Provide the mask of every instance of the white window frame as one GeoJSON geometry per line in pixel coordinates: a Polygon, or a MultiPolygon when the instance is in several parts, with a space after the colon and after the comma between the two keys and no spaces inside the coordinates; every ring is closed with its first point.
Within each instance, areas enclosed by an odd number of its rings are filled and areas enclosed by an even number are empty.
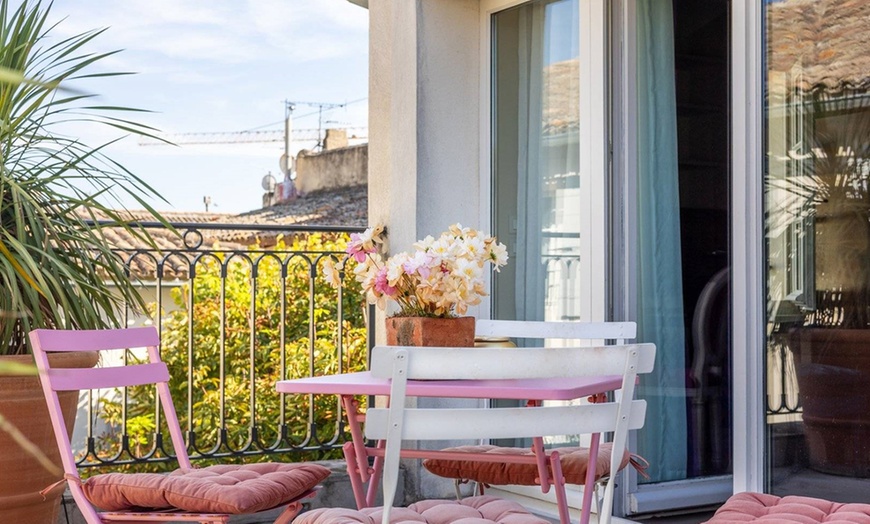
{"type": "Polygon", "coordinates": [[[763,3],[756,0],[735,0],[731,2],[732,16],[731,24],[732,184],[732,286],[733,432],[738,438],[733,438],[733,492],[763,491],[765,486],[764,433],[764,372],[766,304],[764,294],[765,262],[763,240],[764,222],[762,177],[763,167],[762,83],[763,77],[763,3]]]}
{"type": "MultiPolygon", "coordinates": [[[[636,52],[637,44],[637,9],[635,0],[623,0],[614,3],[614,46],[619,45],[619,63],[614,65],[615,85],[620,97],[614,102],[615,174],[613,193],[618,200],[614,200],[617,210],[614,227],[615,241],[621,243],[614,262],[614,273],[619,280],[616,284],[614,304],[620,318],[637,319],[638,298],[635,282],[638,273],[637,232],[638,217],[634,203],[637,199],[637,86],[636,82],[637,60],[636,52]]],[[[690,507],[719,504],[729,496],[731,491],[731,476],[713,476],[649,484],[639,484],[637,472],[630,468],[626,468],[615,505],[623,515],[645,514],[678,510],[690,507]]],[[[632,433],[629,440],[630,449],[637,449],[637,436],[632,433]]]]}
{"type": "MultiPolygon", "coordinates": [[[[585,183],[588,190],[581,191],[582,200],[578,203],[583,211],[581,227],[580,252],[587,260],[581,263],[580,289],[589,292],[588,299],[581,304],[580,316],[591,321],[605,321],[607,308],[607,278],[601,278],[608,274],[607,239],[608,196],[609,143],[607,130],[609,99],[609,75],[605,73],[607,66],[607,0],[580,0],[580,76],[583,80],[579,108],[579,116],[581,188],[585,183]],[[589,177],[587,173],[601,173],[600,177],[589,177]]],[[[525,3],[531,0],[481,0],[480,13],[480,74],[480,223],[492,230],[492,171],[491,83],[492,31],[491,16],[497,12],[525,3]]],[[[488,315],[490,310],[488,301],[481,304],[481,313],[488,315]]]]}

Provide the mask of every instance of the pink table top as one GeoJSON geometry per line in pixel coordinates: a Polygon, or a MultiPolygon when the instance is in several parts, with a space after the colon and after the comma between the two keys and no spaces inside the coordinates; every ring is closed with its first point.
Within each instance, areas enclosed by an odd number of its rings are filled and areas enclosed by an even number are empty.
{"type": "MultiPolygon", "coordinates": [[[[452,398],[490,398],[524,400],[571,400],[599,393],[620,389],[622,377],[619,375],[595,377],[532,379],[502,380],[408,381],[407,392],[408,396],[452,398]]],[[[372,395],[388,395],[390,390],[389,380],[375,378],[367,371],[317,377],[278,381],[275,389],[280,393],[303,394],[372,395]]]]}

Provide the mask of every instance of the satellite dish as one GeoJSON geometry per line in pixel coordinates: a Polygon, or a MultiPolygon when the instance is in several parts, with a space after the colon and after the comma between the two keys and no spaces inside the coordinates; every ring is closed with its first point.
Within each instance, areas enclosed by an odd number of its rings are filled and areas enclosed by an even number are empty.
{"type": "Polygon", "coordinates": [[[271,193],[274,192],[276,185],[276,178],[269,173],[263,177],[261,183],[262,188],[266,191],[271,193]]]}

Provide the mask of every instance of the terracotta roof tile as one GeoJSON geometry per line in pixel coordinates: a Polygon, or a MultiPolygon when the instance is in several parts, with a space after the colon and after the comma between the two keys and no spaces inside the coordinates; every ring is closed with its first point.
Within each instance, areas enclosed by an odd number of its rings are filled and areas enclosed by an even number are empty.
{"type": "MultiPolygon", "coordinates": [[[[828,94],[837,94],[844,91],[866,91],[870,86],[870,3],[866,0],[783,0],[767,3],[768,59],[769,68],[771,72],[793,73],[794,88],[804,91],[823,90],[828,94]]],[[[774,76],[770,82],[778,81],[774,76]]]]}
{"type": "MultiPolygon", "coordinates": [[[[256,225],[289,225],[357,226],[365,227],[367,223],[367,186],[359,186],[314,192],[291,202],[239,214],[161,211],[161,215],[169,222],[178,223],[235,224],[256,225]]],[[[127,252],[133,273],[139,277],[147,280],[156,278],[159,264],[163,266],[163,278],[187,278],[188,262],[183,255],[166,255],[170,252],[194,248],[199,241],[205,246],[219,245],[220,249],[241,249],[258,242],[264,246],[273,245],[279,232],[269,231],[253,231],[225,229],[200,229],[201,239],[195,234],[182,231],[175,233],[163,228],[148,228],[147,231],[162,254],[154,256],[152,247],[122,228],[108,227],[103,229],[107,242],[119,249],[127,252]]],[[[151,215],[145,210],[125,210],[118,213],[132,221],[153,222],[151,215]]],[[[97,220],[109,218],[104,215],[96,215],[97,220]]]]}
{"type": "MultiPolygon", "coordinates": [[[[245,224],[293,225],[352,226],[367,227],[367,208],[368,202],[366,185],[354,186],[313,192],[289,202],[240,214],[232,217],[234,223],[245,224]]],[[[245,231],[234,231],[219,235],[221,239],[244,243],[252,243],[258,239],[265,245],[269,245],[276,233],[245,231]]]]}
{"type": "Polygon", "coordinates": [[[548,135],[556,135],[579,129],[579,59],[572,59],[550,64],[544,68],[543,89],[543,134],[548,135]]]}

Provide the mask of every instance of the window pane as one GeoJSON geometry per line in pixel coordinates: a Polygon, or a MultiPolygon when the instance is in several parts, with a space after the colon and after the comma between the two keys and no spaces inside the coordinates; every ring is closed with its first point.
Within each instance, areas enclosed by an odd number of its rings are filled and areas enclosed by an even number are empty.
{"type": "Polygon", "coordinates": [[[579,205],[579,71],[578,0],[531,2],[496,14],[493,18],[493,181],[495,233],[508,247],[512,262],[496,276],[493,289],[494,318],[532,320],[578,320],[576,278],[579,265],[580,212],[579,205]]]}
{"type": "Polygon", "coordinates": [[[775,493],[820,496],[838,501],[869,501],[866,477],[870,477],[870,324],[870,92],[870,13],[865,2],[783,0],[765,2],[767,53],[765,125],[768,156],[765,189],[768,306],[767,405],[770,489],[775,493]]]}

